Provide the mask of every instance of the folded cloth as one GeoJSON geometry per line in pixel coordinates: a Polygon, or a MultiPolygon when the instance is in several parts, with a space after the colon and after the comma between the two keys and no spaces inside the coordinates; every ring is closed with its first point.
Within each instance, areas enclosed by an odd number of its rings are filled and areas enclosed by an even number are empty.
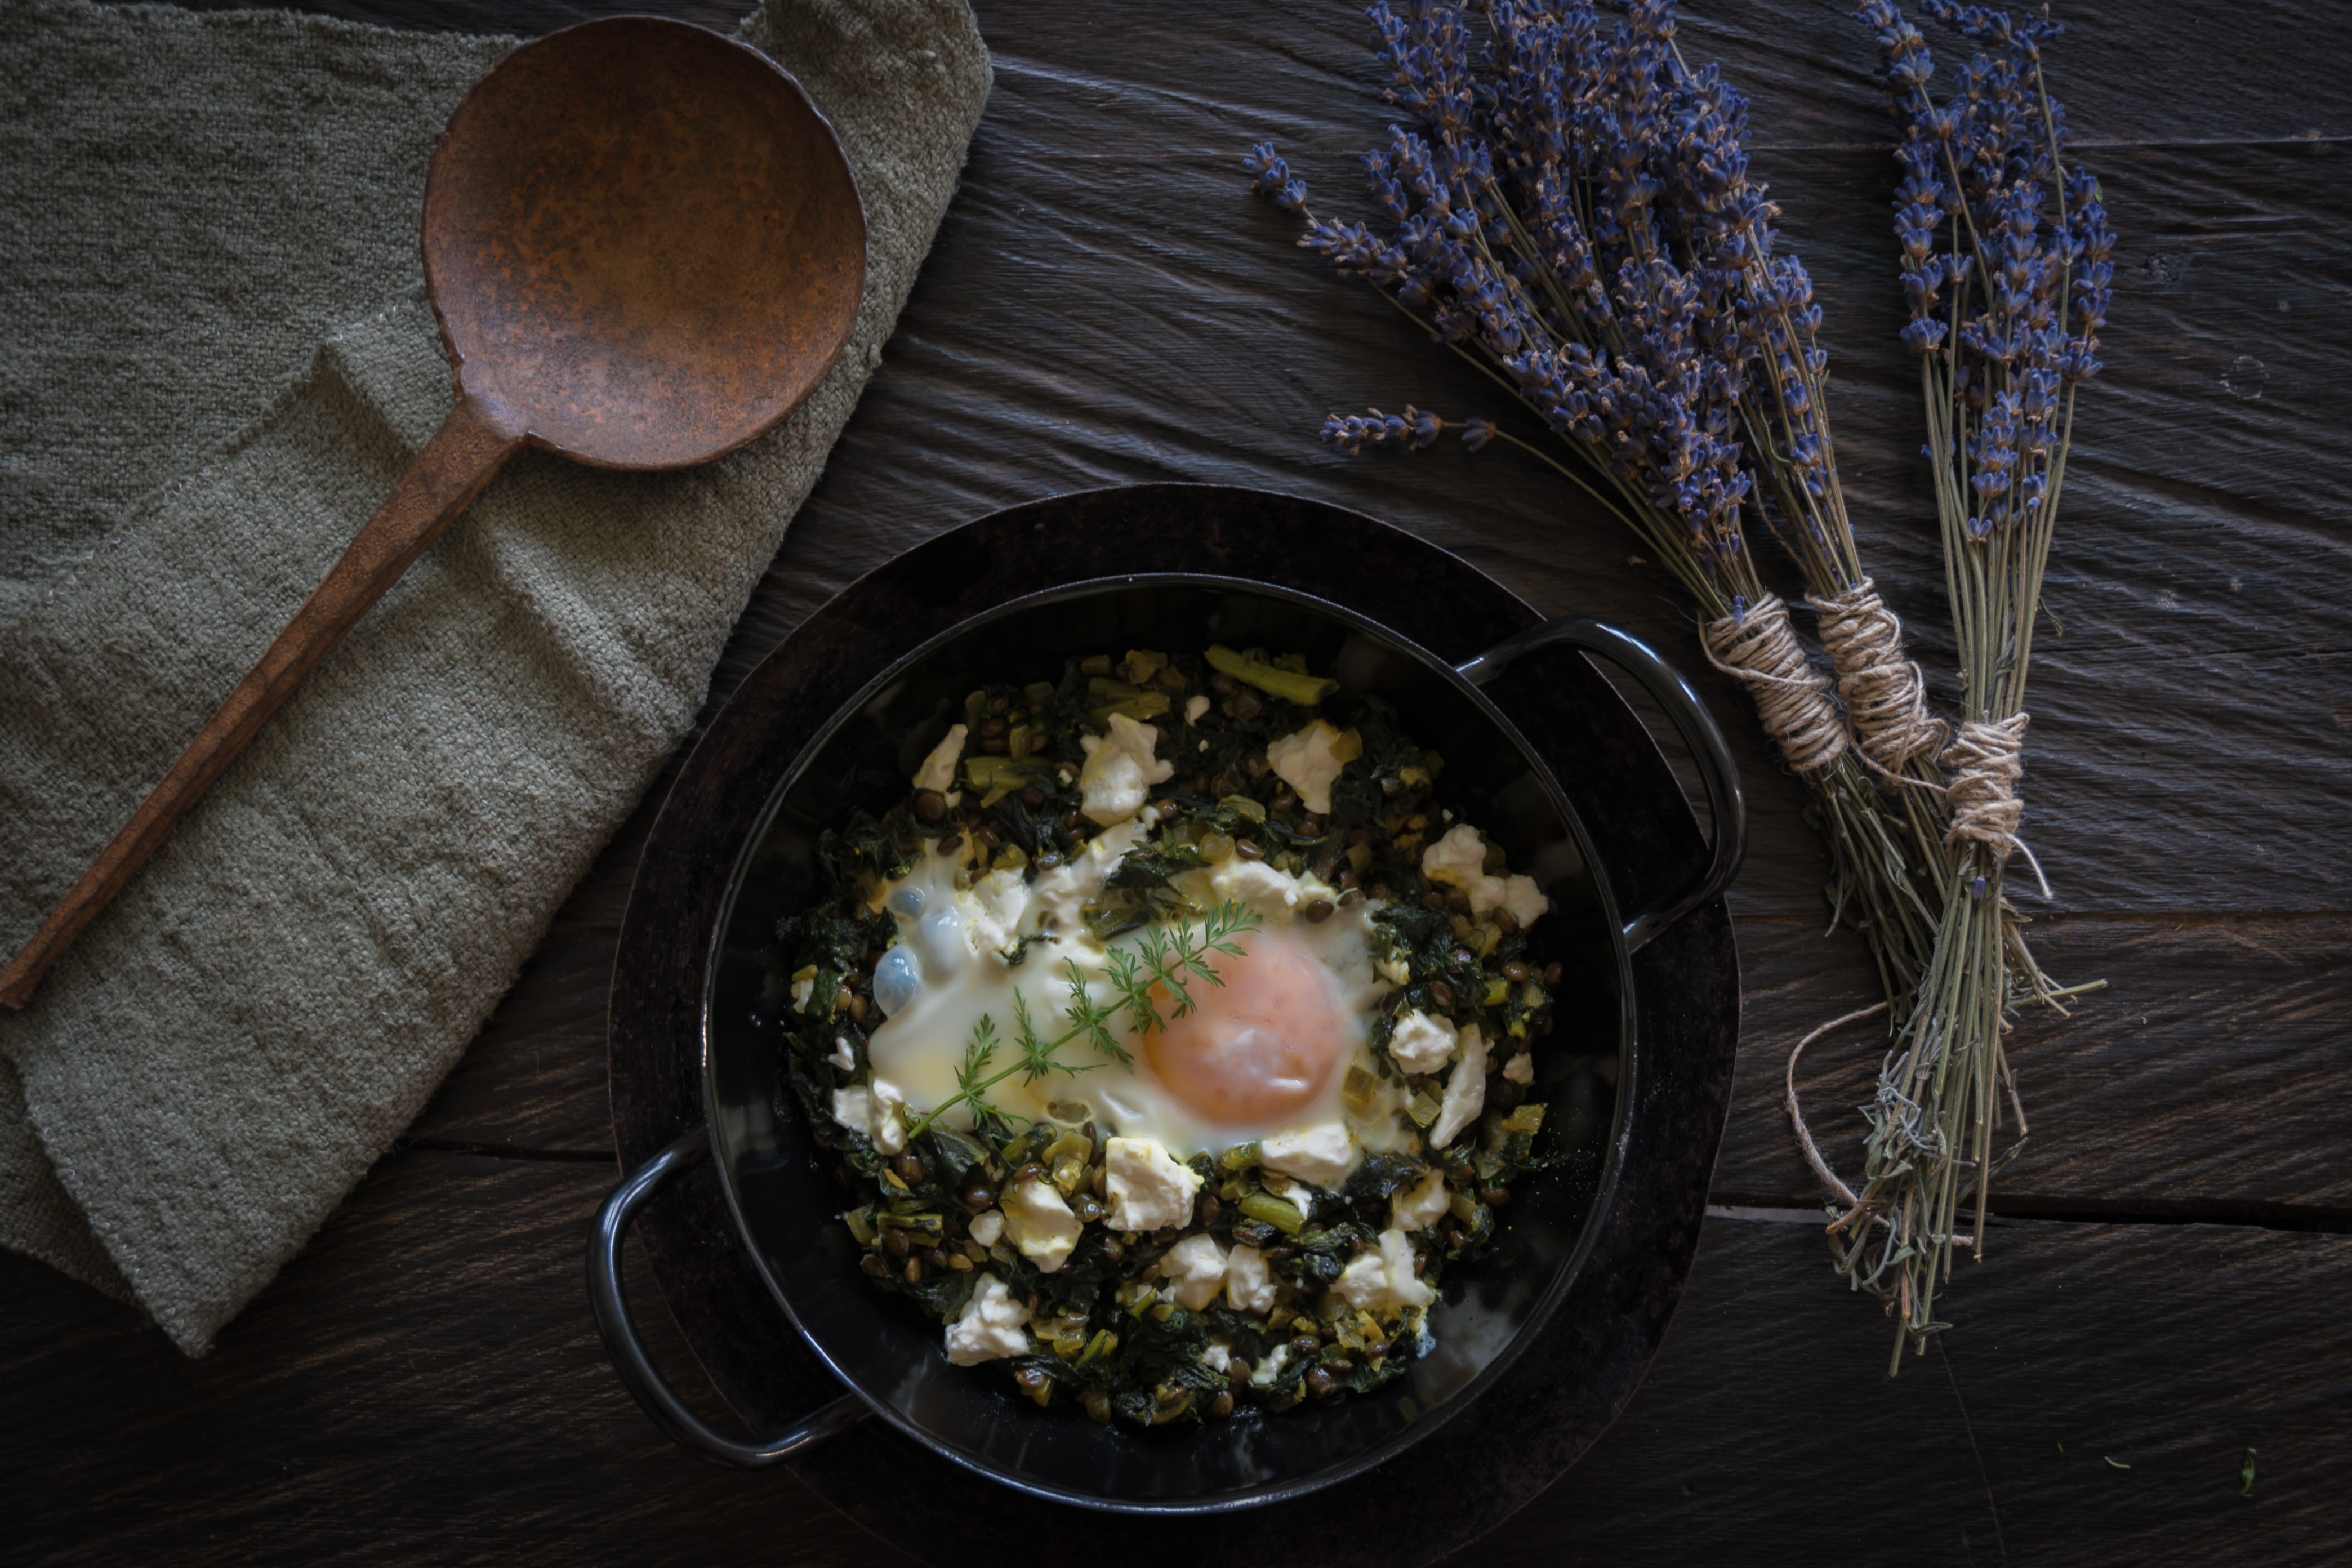
{"type": "MultiPolygon", "coordinates": [[[[353,631],[16,1016],[0,1021],[0,1241],[140,1303],[184,1351],[200,1354],[408,1123],[505,990],[564,896],[688,730],[728,635],[873,369],[949,200],[990,84],[988,59],[963,0],[772,0],[742,35],[793,72],[836,129],[859,182],[870,229],[866,288],[851,344],[812,399],[778,431],[724,460],[673,474],[616,475],[526,452],[353,631]]],[[[308,594],[450,407],[449,372],[419,285],[415,237],[426,158],[449,110],[506,42],[383,32],[316,18],[31,0],[0,9],[0,292],[21,332],[0,372],[12,439],[0,472],[0,948],[20,945],[308,594]]]]}

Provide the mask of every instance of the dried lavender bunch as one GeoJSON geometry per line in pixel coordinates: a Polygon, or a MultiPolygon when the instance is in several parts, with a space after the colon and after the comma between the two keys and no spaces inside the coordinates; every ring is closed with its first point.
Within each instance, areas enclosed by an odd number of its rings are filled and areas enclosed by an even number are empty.
{"type": "MultiPolygon", "coordinates": [[[[1919,0],[1925,14],[1978,47],[1941,107],[1928,92],[1935,68],[1927,42],[1890,0],[1863,0],[1855,17],[1877,31],[1889,106],[1903,132],[1895,226],[1912,318],[1902,338],[1918,355],[1950,603],[1963,676],[1963,714],[1946,753],[1953,851],[1932,960],[1872,1106],[1863,1188],[1831,1230],[1842,1273],[1887,1300],[1901,1320],[1893,1363],[1944,1325],[1933,1317],[1937,1286],[1948,1279],[1962,1205],[1974,1200],[1973,1247],[1980,1257],[1990,1177],[2017,1150],[1994,1151],[2005,1098],[2023,1136],[2024,1118],[2002,1042],[2014,954],[2001,914],[2004,868],[2012,851],[2025,853],[2017,794],[2032,641],[2063,482],[2076,388],[2098,371],[2097,339],[2110,300],[2112,237],[2095,178],[2064,163],[2064,117],[2044,81],[2041,47],[2060,26],[1948,0],[1919,0]]],[[[2064,995],[2034,978],[2045,1000],[2064,995]]]]}
{"type": "MultiPolygon", "coordinates": [[[[1935,897],[1948,860],[1937,795],[1918,789],[1882,801],[1872,774],[1930,784],[1943,732],[1927,714],[1919,675],[1857,559],[1822,395],[1827,370],[1810,281],[1797,258],[1775,254],[1774,207],[1747,169],[1744,101],[1713,67],[1692,71],[1675,49],[1672,0],[1643,0],[1605,32],[1591,0],[1506,0],[1459,8],[1416,0],[1401,13],[1383,0],[1369,11],[1400,102],[1418,120],[1362,160],[1386,228],[1314,216],[1303,184],[1266,143],[1247,160],[1259,191],[1309,223],[1301,243],[1362,279],[1528,407],[1578,463],[1477,420],[1467,428],[1477,446],[1498,436],[1548,463],[1625,524],[1675,573],[1702,609],[1707,657],[1747,684],[1768,730],[1810,791],[1833,863],[1832,909],[1868,935],[1889,999],[1908,997],[1933,948],[1935,897]],[[1847,704],[1843,715],[1747,546],[1748,517],[1759,517],[1799,562],[1833,651],[1847,704]]],[[[1410,409],[1406,416],[1331,416],[1324,435],[1344,450],[1427,446],[1448,423],[1410,409]]]]}

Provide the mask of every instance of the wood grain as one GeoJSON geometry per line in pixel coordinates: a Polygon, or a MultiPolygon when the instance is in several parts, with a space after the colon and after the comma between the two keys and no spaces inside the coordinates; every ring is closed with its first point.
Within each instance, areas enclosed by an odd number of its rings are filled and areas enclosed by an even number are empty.
{"type": "MultiPolygon", "coordinates": [[[[2352,49],[2352,10],[2264,0],[2213,16],[2180,5],[2069,0],[2052,69],[2122,231],[2108,375],[2086,395],[2034,691],[2026,825],[2060,895],[2033,934],[2054,973],[2112,982],[2063,1027],[2029,1018],[2015,1039],[2034,1137],[1999,1186],[2006,1210],[1986,1262],[1960,1266],[1947,1353],[1884,1378],[1885,1321],[1836,1287],[1807,1224],[1715,1219],[1669,1342],[1631,1412],[1579,1468],[1460,1562],[2319,1563],[2352,1555],[2351,1345],[2343,1328],[2352,1183],[2339,1132],[2352,1117],[2352,673],[2351,437],[2334,396],[2352,338],[2352,181],[2337,63],[2352,49]],[[2260,1449],[2253,1498],[2237,1495],[2245,1447],[2260,1449]],[[2042,1223],[2032,1213],[2152,1222],[2042,1223]]],[[[1098,483],[1174,478],[1268,486],[1373,511],[1461,553],[1547,610],[1601,615],[1696,665],[1689,617],[1665,576],[1563,498],[1558,480],[1495,451],[1346,461],[1313,442],[1325,412],[1371,405],[1492,413],[1492,388],[1290,246],[1295,226],[1242,193],[1237,152],[1274,137],[1335,212],[1354,205],[1353,155],[1388,122],[1354,5],[1224,5],[1109,12],[1037,0],[980,0],[998,79],[960,195],[875,381],[729,646],[711,703],[830,595],[899,550],[997,505],[1098,483]]],[[[709,1473],[666,1448],[602,1366],[577,1281],[586,1215],[607,1182],[602,985],[646,826],[667,773],[563,909],[545,945],[411,1136],[568,1158],[513,1163],[422,1148],[392,1156],[205,1363],[183,1363],[126,1312],[20,1259],[0,1258],[1,1473],[38,1479],[40,1502],[16,1518],[31,1558],[732,1561],[887,1556],[791,1480],[709,1473]]],[[[1685,50],[1719,58],[1753,97],[1756,153],[1824,300],[1844,475],[1874,569],[1934,668],[1949,653],[1885,216],[1894,178],[1870,47],[1842,0],[1695,0],[1681,19],[1685,50]]],[[[1701,679],[1749,779],[1757,849],[1733,896],[1748,990],[1738,1096],[1717,1179],[1717,1202],[1800,1223],[1814,1192],[1780,1111],[1781,1061],[1798,1034],[1874,994],[1859,943],[1822,934],[1821,856],[1738,692],[1701,679]]],[[[394,25],[541,30],[610,7],[530,0],[318,0],[322,10],[394,25]]],[[[1828,1147],[1848,1163],[1879,1045],[1859,1035],[1810,1055],[1806,1097],[1828,1147]]],[[[725,26],[738,5],[661,7],[725,26]]]]}
{"type": "MultiPolygon", "coordinates": [[[[2016,1225],[1998,1257],[1969,1270],[1972,1321],[1898,1381],[1884,1377],[1885,1323],[1831,1287],[1819,1240],[1801,1226],[1709,1220],[1690,1296],[1637,1404],[1586,1462],[1456,1562],[1870,1563],[1891,1528],[1923,1565],[2000,1562],[2317,1563],[2351,1550],[2352,1432],[2340,1421],[2352,1342],[2335,1302],[2352,1283],[2352,1239],[2213,1228],[2016,1225]],[[2236,1495],[2246,1447],[2260,1449],[2254,1499],[2236,1495]],[[2228,1312],[2216,1313],[2213,1279],[2227,1281],[2228,1312]]],[[[604,1173],[568,1166],[411,1152],[388,1159],[204,1363],[185,1362],[132,1313],[18,1258],[0,1255],[0,1358],[12,1418],[0,1428],[0,1474],[41,1479],[38,1507],[18,1491],[12,1546],[26,1562],[490,1561],[504,1563],[902,1563],[784,1475],[725,1473],[687,1459],[645,1423],[604,1364],[581,1301],[578,1264],[604,1173]]],[[[663,1328],[656,1290],[639,1289],[647,1330],[663,1328]]]]}

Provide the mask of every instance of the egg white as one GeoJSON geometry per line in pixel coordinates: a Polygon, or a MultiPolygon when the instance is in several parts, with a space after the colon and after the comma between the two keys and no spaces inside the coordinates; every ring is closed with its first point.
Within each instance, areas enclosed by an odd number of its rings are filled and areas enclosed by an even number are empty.
{"type": "MultiPolygon", "coordinates": [[[[1070,863],[1024,884],[1013,871],[986,875],[961,891],[955,884],[975,852],[968,842],[950,857],[929,848],[903,878],[881,888],[876,901],[891,912],[920,971],[920,983],[868,1037],[874,1077],[897,1086],[913,1118],[954,1096],[968,1045],[985,1018],[1000,1043],[988,1072],[1016,1064],[1014,994],[1021,996],[1040,1036],[1050,1040],[1066,1031],[1072,963],[1097,1004],[1113,1002],[1106,945],[1086,930],[1082,911],[1119,858],[1149,832],[1150,811],[1103,833],[1070,863]],[[1034,936],[1019,966],[1007,964],[1002,953],[1022,936],[1034,936]]],[[[1412,1137],[1391,1085],[1354,1115],[1340,1101],[1350,1066],[1373,1070],[1370,1026],[1393,986],[1375,967],[1382,943],[1370,920],[1377,906],[1364,900],[1309,922],[1298,911],[1318,898],[1337,903],[1339,892],[1316,880],[1238,858],[1179,876],[1176,889],[1202,910],[1231,898],[1256,911],[1261,930],[1303,945],[1328,977],[1330,1002],[1352,1044],[1313,1101],[1274,1122],[1218,1122],[1205,1119],[1161,1082],[1139,1040],[1118,1026],[1133,1061],[1110,1061],[1081,1039],[1062,1047],[1055,1059],[1087,1069],[1025,1082],[1017,1074],[988,1090],[988,1100],[1015,1121],[1094,1121],[1104,1133],[1154,1140],[1180,1160],[1285,1132],[1342,1122],[1362,1150],[1393,1149],[1412,1137]]],[[[969,1129],[970,1111],[957,1105],[941,1121],[969,1129]]],[[[1213,953],[1211,966],[1226,970],[1243,960],[1213,953]]],[[[1114,938],[1114,946],[1139,946],[1140,931],[1114,938]]]]}

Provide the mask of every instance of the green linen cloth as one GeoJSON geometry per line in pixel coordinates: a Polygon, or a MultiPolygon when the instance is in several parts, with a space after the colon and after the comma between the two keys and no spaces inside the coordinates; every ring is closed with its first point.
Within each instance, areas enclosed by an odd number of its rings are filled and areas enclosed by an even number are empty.
{"type": "MultiPolygon", "coordinates": [[[[813,398],[777,432],[719,463],[667,475],[616,475],[526,452],[360,625],[0,1033],[0,1242],[142,1305],[184,1350],[197,1354],[304,1241],[419,1109],[503,993],[560,902],[689,729],[726,638],[873,370],[950,198],[991,82],[987,56],[963,0],[772,0],[742,34],[793,72],[835,125],[858,178],[871,235],[866,293],[851,345],[813,398]]],[[[439,129],[466,89],[512,40],[397,33],[312,17],[11,0],[0,9],[0,295],[12,328],[0,369],[0,947],[21,944],[304,598],[448,411],[451,389],[415,256],[424,174],[439,129]]]]}

